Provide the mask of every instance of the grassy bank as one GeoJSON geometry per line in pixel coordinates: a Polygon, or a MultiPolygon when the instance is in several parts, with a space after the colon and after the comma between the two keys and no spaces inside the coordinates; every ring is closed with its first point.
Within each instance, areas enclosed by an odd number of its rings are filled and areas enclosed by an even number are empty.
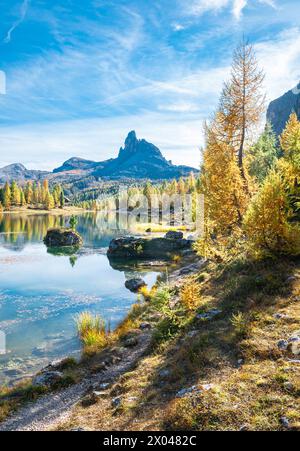
{"type": "MultiPolygon", "coordinates": [[[[300,399],[299,348],[288,346],[285,350],[279,347],[278,342],[300,334],[300,261],[295,259],[265,260],[252,260],[244,254],[219,263],[207,262],[200,271],[192,275],[178,278],[169,285],[161,285],[156,289],[142,294],[148,300],[134,305],[128,316],[115,331],[107,333],[97,319],[87,317],[85,322],[79,322],[79,333],[88,330],[91,324],[96,336],[91,341],[87,340],[82,360],[71,368],[64,369],[66,383],[75,383],[90,374],[100,374],[122,358],[123,350],[137,349],[145,330],[151,329],[151,341],[145,354],[129,372],[123,374],[100,393],[99,398],[90,403],[90,393],[73,411],[68,421],[60,424],[59,429],[83,428],[90,430],[300,430],[300,399]]],[[[39,397],[46,389],[26,386],[7,396],[7,392],[0,395],[0,414],[2,418],[26,401],[39,397]]]]}
{"type": "Polygon", "coordinates": [[[201,272],[185,279],[186,285],[200,288],[200,295],[188,291],[179,293],[178,287],[171,290],[159,290],[159,296],[155,296],[136,323],[154,319],[152,344],[147,355],[141,359],[134,370],[125,374],[107,391],[106,396],[90,407],[77,406],[70,421],[61,425],[60,429],[81,428],[106,430],[300,430],[300,400],[299,358],[288,350],[279,349],[278,342],[300,333],[300,262],[296,260],[272,260],[252,261],[243,256],[220,264],[208,263],[201,272]],[[184,299],[190,301],[182,306],[184,299]],[[173,313],[168,309],[171,304],[173,313]]]}

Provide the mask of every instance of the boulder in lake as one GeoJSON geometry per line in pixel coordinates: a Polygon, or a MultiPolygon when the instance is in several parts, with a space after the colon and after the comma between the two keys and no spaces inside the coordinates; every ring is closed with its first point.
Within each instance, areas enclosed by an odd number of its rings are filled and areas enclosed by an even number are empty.
{"type": "Polygon", "coordinates": [[[114,259],[125,260],[129,258],[135,260],[171,259],[173,255],[182,253],[187,250],[191,251],[193,244],[192,240],[173,238],[151,238],[153,239],[137,237],[121,237],[111,241],[108,251],[108,255],[109,259],[114,259]]]}
{"type": "Polygon", "coordinates": [[[47,247],[51,247],[55,248],[62,247],[77,247],[82,246],[83,242],[81,237],[75,230],[62,228],[57,228],[53,229],[49,229],[47,233],[45,239],[44,237],[44,242],[47,247]]]}

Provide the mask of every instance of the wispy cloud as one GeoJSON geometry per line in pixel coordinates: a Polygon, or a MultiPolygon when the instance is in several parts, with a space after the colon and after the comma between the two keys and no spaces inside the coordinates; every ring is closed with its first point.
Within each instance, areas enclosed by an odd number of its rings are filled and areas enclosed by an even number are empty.
{"type": "Polygon", "coordinates": [[[234,0],[233,4],[233,8],[232,10],[234,17],[238,20],[240,20],[243,9],[247,6],[248,1],[246,0],[234,0]]]}
{"type": "MultiPolygon", "coordinates": [[[[192,14],[197,15],[201,15],[209,11],[217,13],[221,11],[225,8],[230,8],[233,16],[236,20],[240,20],[243,11],[247,6],[250,0],[193,0],[190,5],[188,10],[192,14]]],[[[275,7],[275,0],[258,0],[258,2],[262,4],[266,4],[270,6],[275,7]]]]}
{"type": "Polygon", "coordinates": [[[13,32],[14,32],[19,25],[21,25],[23,21],[24,21],[27,14],[28,9],[30,2],[30,0],[24,0],[20,8],[20,17],[16,20],[8,31],[6,36],[3,41],[6,44],[8,44],[11,40],[13,32]]]}
{"type": "MultiPolygon", "coordinates": [[[[198,149],[203,138],[202,123],[216,107],[223,82],[229,77],[232,49],[240,39],[242,31],[254,41],[260,63],[266,71],[266,87],[270,101],[295,86],[299,78],[300,56],[300,32],[295,24],[300,12],[299,0],[287,0],[290,6],[282,9],[278,15],[273,0],[174,0],[174,8],[169,8],[169,0],[150,2],[146,0],[128,0],[92,1],[79,8],[69,9],[79,2],[65,2],[63,8],[59,0],[30,2],[31,35],[26,39],[20,39],[22,30],[14,37],[19,50],[11,55],[9,46],[3,46],[3,62],[7,77],[7,96],[0,96],[0,148],[4,150],[0,156],[0,166],[18,161],[33,167],[53,168],[69,157],[76,155],[100,161],[114,155],[130,129],[136,129],[138,134],[159,146],[168,158],[179,164],[199,165],[198,149]]],[[[5,17],[5,23],[12,23],[11,17],[5,17]]]]}

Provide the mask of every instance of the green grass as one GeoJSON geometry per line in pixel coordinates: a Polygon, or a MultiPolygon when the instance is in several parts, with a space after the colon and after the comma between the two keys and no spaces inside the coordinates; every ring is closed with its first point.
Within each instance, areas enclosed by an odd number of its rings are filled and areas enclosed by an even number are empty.
{"type": "Polygon", "coordinates": [[[103,348],[107,345],[108,341],[108,334],[104,320],[98,315],[94,315],[91,313],[86,311],[79,314],[76,318],[76,323],[79,337],[82,342],[84,348],[84,352],[95,352],[103,348]]]}

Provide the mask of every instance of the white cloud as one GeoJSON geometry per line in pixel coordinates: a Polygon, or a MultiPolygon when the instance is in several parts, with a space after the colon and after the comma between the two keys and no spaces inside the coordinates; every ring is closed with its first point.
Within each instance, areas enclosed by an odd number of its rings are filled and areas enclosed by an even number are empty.
{"type": "MultiPolygon", "coordinates": [[[[193,0],[188,10],[190,14],[197,15],[201,15],[205,13],[210,11],[215,12],[220,12],[225,8],[230,7],[233,15],[236,20],[240,20],[243,11],[250,2],[249,0],[193,0]]],[[[275,0],[258,0],[259,3],[268,5],[275,8],[275,0]]]]}
{"type": "Polygon", "coordinates": [[[11,41],[12,35],[15,30],[18,26],[22,24],[22,23],[25,19],[28,9],[30,0],[24,0],[21,6],[20,11],[20,17],[16,20],[8,31],[6,36],[4,40],[2,41],[6,44],[7,44],[11,41]]]}
{"type": "Polygon", "coordinates": [[[181,31],[185,29],[185,26],[179,23],[175,23],[171,25],[173,26],[172,27],[175,32],[177,32],[181,31]]]}
{"type": "Polygon", "coordinates": [[[300,80],[300,28],[293,28],[283,32],[269,40],[256,44],[255,48],[259,62],[266,74],[266,78],[265,82],[268,98],[268,100],[272,100],[280,96],[285,92],[292,89],[300,80]]]}
{"type": "Polygon", "coordinates": [[[235,18],[238,20],[242,17],[241,16],[243,10],[247,5],[247,0],[234,0],[233,3],[233,7],[232,11],[235,18]]]}
{"type": "Polygon", "coordinates": [[[208,11],[218,11],[227,6],[231,0],[193,0],[190,5],[188,9],[191,13],[196,15],[200,15],[208,11]]]}

